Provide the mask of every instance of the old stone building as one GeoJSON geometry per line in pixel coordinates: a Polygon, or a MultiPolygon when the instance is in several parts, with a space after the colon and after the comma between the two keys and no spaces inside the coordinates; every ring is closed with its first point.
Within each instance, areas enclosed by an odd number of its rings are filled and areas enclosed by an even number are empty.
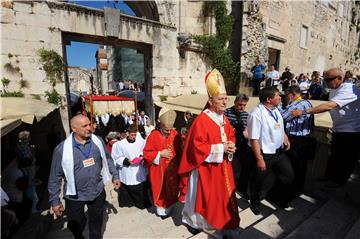
{"type": "MultiPolygon", "coordinates": [[[[146,110],[151,116],[153,112],[153,101],[158,101],[163,94],[169,97],[192,93],[206,94],[203,82],[204,75],[211,66],[201,53],[201,47],[193,41],[192,35],[210,35],[215,33],[214,16],[205,17],[202,10],[203,2],[194,0],[125,1],[135,12],[136,16],[125,15],[117,9],[108,8],[102,9],[95,9],[61,1],[1,1],[1,76],[11,79],[9,90],[18,89],[17,82],[22,78],[29,82],[29,88],[22,90],[27,94],[42,94],[51,87],[42,68],[37,51],[41,48],[54,50],[66,60],[66,46],[72,41],[87,42],[107,46],[133,49],[143,55],[144,67],[144,87],[146,98],[146,110]],[[5,66],[11,64],[16,71],[8,71],[5,66]]],[[[240,90],[244,91],[249,84],[249,70],[257,56],[264,62],[275,63],[282,71],[288,64],[294,73],[307,72],[314,70],[322,70],[331,66],[340,66],[345,69],[353,68],[359,72],[359,5],[352,1],[266,1],[251,0],[247,1],[227,1],[228,11],[235,18],[234,35],[230,43],[234,59],[241,60],[242,82],[240,90]]],[[[69,74],[64,70],[63,83],[57,83],[56,90],[64,95],[68,92],[69,74]]],[[[97,74],[102,74],[101,79],[112,77],[104,69],[98,69],[97,74]]],[[[97,56],[100,68],[105,59],[97,56]]],[[[103,90],[110,86],[104,83],[103,90]]]]}
{"type": "MultiPolygon", "coordinates": [[[[96,77],[96,69],[90,69],[79,67],[68,67],[68,73],[70,88],[70,90],[80,92],[89,92],[91,89],[91,82],[92,80],[93,82],[96,77]]],[[[95,83],[94,81],[93,84],[95,83]]]]}
{"type": "Polygon", "coordinates": [[[243,27],[243,40],[241,60],[242,60],[242,72],[248,72],[257,57],[264,63],[276,65],[281,72],[286,66],[290,66],[292,71],[296,74],[310,72],[317,70],[321,72],[325,69],[331,67],[340,67],[346,70],[352,69],[359,74],[360,57],[359,53],[360,41],[360,18],[359,11],[360,7],[359,2],[351,1],[253,1],[248,1],[244,4],[243,27]]]}

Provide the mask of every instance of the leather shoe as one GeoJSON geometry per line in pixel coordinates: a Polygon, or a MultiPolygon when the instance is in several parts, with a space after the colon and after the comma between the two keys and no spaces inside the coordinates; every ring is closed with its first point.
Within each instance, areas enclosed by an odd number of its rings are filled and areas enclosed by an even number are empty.
{"type": "Polygon", "coordinates": [[[192,227],[188,225],[186,225],[187,230],[193,235],[195,235],[201,232],[199,231],[201,230],[192,227]]]}
{"type": "Polygon", "coordinates": [[[159,217],[163,220],[164,220],[170,217],[170,215],[162,215],[159,217]]]}
{"type": "Polygon", "coordinates": [[[252,212],[256,215],[259,215],[261,213],[260,208],[260,204],[256,203],[250,203],[250,208],[252,212]]]}

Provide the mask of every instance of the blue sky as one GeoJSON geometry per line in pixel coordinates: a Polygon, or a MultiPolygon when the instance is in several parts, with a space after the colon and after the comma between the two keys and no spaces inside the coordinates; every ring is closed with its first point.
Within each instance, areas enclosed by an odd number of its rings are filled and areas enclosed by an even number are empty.
{"type": "MultiPolygon", "coordinates": [[[[66,46],[67,57],[67,61],[69,66],[77,66],[87,68],[95,68],[96,62],[95,55],[98,48],[98,44],[85,43],[81,42],[71,42],[72,45],[66,46]]],[[[120,9],[120,11],[126,14],[131,15],[136,15],[132,10],[127,4],[122,1],[114,2],[116,1],[68,1],[75,4],[101,9],[105,7],[110,7],[120,9]]]]}

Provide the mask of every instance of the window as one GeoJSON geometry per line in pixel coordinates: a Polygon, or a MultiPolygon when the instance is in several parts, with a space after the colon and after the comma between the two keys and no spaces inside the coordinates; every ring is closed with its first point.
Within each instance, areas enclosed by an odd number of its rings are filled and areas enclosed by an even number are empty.
{"type": "Polygon", "coordinates": [[[308,45],[308,36],[309,28],[307,26],[303,25],[301,26],[300,39],[300,47],[302,48],[306,48],[308,45]]]}

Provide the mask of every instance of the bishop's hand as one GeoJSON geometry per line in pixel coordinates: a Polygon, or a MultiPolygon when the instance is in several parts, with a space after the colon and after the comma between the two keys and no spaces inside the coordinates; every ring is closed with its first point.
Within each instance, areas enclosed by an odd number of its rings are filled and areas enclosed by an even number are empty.
{"type": "Polygon", "coordinates": [[[235,145],[232,141],[228,141],[223,143],[224,148],[224,152],[228,154],[232,154],[235,153],[236,149],[235,145]]]}
{"type": "Polygon", "coordinates": [[[170,159],[173,157],[172,151],[169,149],[165,149],[161,151],[160,152],[160,157],[164,157],[170,159]]]}

